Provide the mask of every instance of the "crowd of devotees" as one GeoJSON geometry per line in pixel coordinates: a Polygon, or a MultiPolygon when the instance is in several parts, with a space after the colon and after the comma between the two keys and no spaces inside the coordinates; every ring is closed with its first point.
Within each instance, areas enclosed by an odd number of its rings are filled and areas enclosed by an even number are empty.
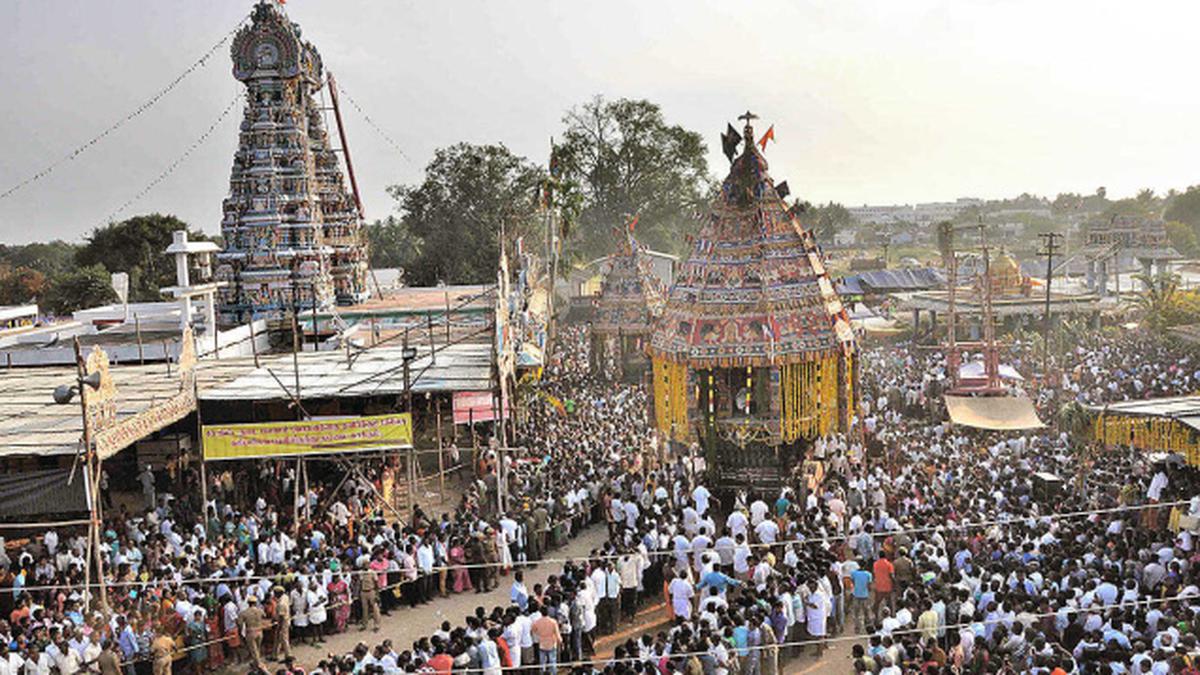
{"type": "MultiPolygon", "coordinates": [[[[560,330],[554,353],[509,450],[494,438],[469,447],[445,444],[449,465],[462,464],[455,508],[434,515],[418,508],[401,519],[379,503],[382,462],[347,478],[334,467],[312,472],[302,492],[292,463],[240,462],[208,474],[204,491],[194,470],[181,470],[170,480],[144,471],[142,505],[107,508],[101,543],[107,607],[85,583],[88,547],[84,530],[50,530],[0,548],[0,675],[195,673],[231,669],[285,673],[501,673],[505,670],[706,675],[777,675],[798,658],[829,658],[825,672],[916,673],[1196,673],[1200,651],[1200,553],[1186,524],[1200,514],[1200,481],[1195,470],[1122,446],[1100,447],[1050,427],[1030,432],[980,432],[947,425],[936,401],[946,368],[939,354],[894,345],[863,351],[862,405],[849,432],[816,440],[807,451],[821,472],[794,470],[781,487],[719,492],[713,471],[689,449],[667,451],[648,425],[645,389],[590,373],[586,328],[560,330]],[[482,595],[498,587],[507,600],[441,624],[409,645],[389,638],[380,617],[466,593],[482,595]],[[304,662],[292,649],[347,631],[361,632],[354,651],[304,662]],[[588,528],[606,528],[605,543],[578,557],[554,553],[588,528]],[[663,618],[643,632],[602,639],[637,622],[640,610],[658,605],[663,618]],[[1032,483],[1037,472],[1056,474],[1065,487],[1047,499],[1032,483]],[[526,572],[553,570],[543,583],[525,584],[526,572]]],[[[1148,334],[1095,334],[1057,360],[1062,378],[1038,400],[1041,407],[1158,396],[1197,389],[1200,361],[1148,334]]]]}

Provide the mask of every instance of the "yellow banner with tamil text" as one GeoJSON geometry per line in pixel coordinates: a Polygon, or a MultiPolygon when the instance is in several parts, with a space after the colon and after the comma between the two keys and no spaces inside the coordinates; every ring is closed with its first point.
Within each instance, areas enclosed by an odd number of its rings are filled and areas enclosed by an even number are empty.
{"type": "Polygon", "coordinates": [[[337,454],[411,447],[413,439],[411,413],[338,419],[227,425],[206,425],[203,429],[203,454],[206,461],[337,454]]]}

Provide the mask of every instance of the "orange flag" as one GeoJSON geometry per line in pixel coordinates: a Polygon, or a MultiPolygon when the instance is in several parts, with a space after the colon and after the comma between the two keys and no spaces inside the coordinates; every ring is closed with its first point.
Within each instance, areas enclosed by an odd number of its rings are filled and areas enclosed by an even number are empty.
{"type": "Polygon", "coordinates": [[[762,137],[759,142],[760,147],[765,151],[765,147],[768,141],[774,141],[775,137],[773,125],[771,125],[767,131],[762,137]]]}

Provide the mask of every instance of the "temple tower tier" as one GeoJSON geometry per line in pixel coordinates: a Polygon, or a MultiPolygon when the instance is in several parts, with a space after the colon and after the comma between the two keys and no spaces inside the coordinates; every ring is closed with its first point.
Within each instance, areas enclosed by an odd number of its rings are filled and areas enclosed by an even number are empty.
{"type": "Polygon", "coordinates": [[[315,47],[301,38],[301,31],[275,0],[265,0],[255,6],[251,23],[240,30],[232,43],[233,75],[246,86],[246,103],[230,179],[230,190],[223,207],[222,234],[225,248],[218,254],[217,280],[225,282],[220,291],[219,310],[222,322],[242,322],[256,317],[279,321],[291,312],[361,302],[367,298],[367,248],[361,214],[345,184],[342,169],[325,127],[319,96],[324,83],[321,58],[315,47]]]}
{"type": "Polygon", "coordinates": [[[596,301],[596,312],[591,331],[593,371],[603,376],[615,376],[628,381],[640,381],[650,364],[646,356],[646,348],[655,318],[661,313],[664,300],[662,285],[651,269],[651,263],[643,248],[630,232],[619,235],[620,241],[616,251],[609,258],[599,297],[596,301]]]}

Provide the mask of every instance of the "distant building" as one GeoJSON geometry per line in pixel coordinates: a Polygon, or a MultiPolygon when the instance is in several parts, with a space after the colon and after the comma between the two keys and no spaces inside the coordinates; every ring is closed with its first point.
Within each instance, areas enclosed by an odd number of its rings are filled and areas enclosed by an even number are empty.
{"type": "Polygon", "coordinates": [[[982,200],[974,198],[959,198],[952,202],[937,202],[919,203],[915,205],[864,205],[860,207],[848,207],[851,216],[859,223],[871,224],[911,223],[921,225],[925,225],[952,219],[965,210],[974,206],[982,205],[982,200]]]}
{"type": "Polygon", "coordinates": [[[1091,221],[1086,228],[1086,244],[1082,251],[1087,261],[1087,282],[1089,289],[1097,290],[1102,296],[1107,294],[1109,274],[1129,267],[1135,260],[1146,274],[1166,272],[1167,262],[1183,258],[1171,245],[1162,219],[1128,215],[1117,215],[1106,221],[1102,219],[1091,221]]]}

